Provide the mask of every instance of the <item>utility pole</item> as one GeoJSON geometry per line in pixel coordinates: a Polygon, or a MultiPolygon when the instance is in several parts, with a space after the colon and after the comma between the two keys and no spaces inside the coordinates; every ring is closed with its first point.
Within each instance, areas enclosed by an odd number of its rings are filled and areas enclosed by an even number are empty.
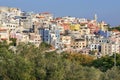
{"type": "Polygon", "coordinates": [[[116,68],[116,51],[114,54],[114,65],[116,68]]]}
{"type": "Polygon", "coordinates": [[[117,46],[115,42],[115,47],[114,58],[114,67],[116,67],[116,50],[117,46]]]}

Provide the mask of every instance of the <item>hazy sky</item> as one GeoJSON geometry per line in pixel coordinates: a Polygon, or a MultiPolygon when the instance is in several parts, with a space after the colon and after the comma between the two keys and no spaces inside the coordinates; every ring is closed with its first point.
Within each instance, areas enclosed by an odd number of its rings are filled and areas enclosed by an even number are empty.
{"type": "Polygon", "coordinates": [[[19,8],[23,11],[27,11],[40,12],[38,13],[43,12],[49,12],[54,14],[54,16],[73,16],[82,18],[84,17],[89,19],[93,19],[94,14],[97,14],[98,16],[98,20],[100,21],[102,20],[108,23],[112,26],[120,25],[120,0],[0,0],[0,6],[16,7],[19,8]]]}

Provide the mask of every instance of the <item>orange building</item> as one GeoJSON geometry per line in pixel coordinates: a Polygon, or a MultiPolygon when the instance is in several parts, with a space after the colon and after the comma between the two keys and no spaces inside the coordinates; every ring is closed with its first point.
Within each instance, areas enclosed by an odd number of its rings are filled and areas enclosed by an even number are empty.
{"type": "Polygon", "coordinates": [[[63,26],[64,30],[70,30],[70,25],[68,24],[63,23],[63,24],[60,25],[63,26]]]}

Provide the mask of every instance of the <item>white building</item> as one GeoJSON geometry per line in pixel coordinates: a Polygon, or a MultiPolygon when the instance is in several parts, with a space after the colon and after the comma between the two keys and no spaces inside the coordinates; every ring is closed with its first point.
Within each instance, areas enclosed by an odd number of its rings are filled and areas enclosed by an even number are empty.
{"type": "Polygon", "coordinates": [[[7,40],[9,43],[9,32],[7,28],[5,27],[0,27],[0,39],[3,40],[7,40]]]}
{"type": "Polygon", "coordinates": [[[94,50],[99,51],[100,49],[100,44],[90,44],[89,47],[91,51],[96,51],[94,50]]]}
{"type": "Polygon", "coordinates": [[[119,50],[119,44],[106,43],[102,43],[104,44],[101,44],[101,52],[103,56],[106,55],[111,55],[115,53],[120,53],[119,50]]]}

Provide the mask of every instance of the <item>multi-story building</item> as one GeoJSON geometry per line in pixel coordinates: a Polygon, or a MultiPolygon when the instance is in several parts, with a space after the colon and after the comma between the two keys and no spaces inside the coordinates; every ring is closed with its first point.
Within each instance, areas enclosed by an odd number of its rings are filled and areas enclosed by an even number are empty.
{"type": "Polygon", "coordinates": [[[85,39],[72,39],[71,43],[71,47],[74,49],[76,49],[80,50],[86,47],[86,43],[85,39]]]}
{"type": "Polygon", "coordinates": [[[81,24],[87,24],[88,22],[88,20],[84,18],[80,18],[79,20],[78,18],[78,22],[81,24]]]}
{"type": "Polygon", "coordinates": [[[63,23],[63,24],[60,25],[65,29],[63,30],[70,30],[70,25],[68,24],[63,23]]]}
{"type": "Polygon", "coordinates": [[[70,23],[77,23],[77,21],[75,17],[66,16],[61,18],[63,19],[62,22],[66,24],[67,22],[67,24],[70,23]]]}
{"type": "Polygon", "coordinates": [[[86,40],[86,42],[87,46],[93,43],[96,43],[95,39],[96,39],[94,34],[87,34],[89,35],[84,35],[84,37],[86,40]]]}
{"type": "Polygon", "coordinates": [[[71,36],[66,36],[68,35],[64,36],[63,35],[60,37],[60,41],[62,45],[60,46],[63,48],[70,48],[71,44],[71,36]]]}
{"type": "Polygon", "coordinates": [[[96,55],[100,55],[101,49],[101,45],[99,44],[91,44],[87,47],[90,48],[90,52],[95,52],[93,53],[91,54],[98,56],[96,55]]]}
{"type": "Polygon", "coordinates": [[[81,26],[79,31],[80,33],[80,35],[89,35],[90,33],[90,29],[86,26],[88,25],[84,26],[81,26]]]}
{"type": "Polygon", "coordinates": [[[41,36],[42,41],[47,43],[50,44],[50,36],[51,38],[49,29],[41,28],[40,27],[39,32],[41,36]]]}
{"type": "Polygon", "coordinates": [[[33,24],[32,17],[32,13],[31,15],[27,15],[27,12],[26,15],[20,17],[20,26],[21,26],[27,29],[31,28],[33,24]]]}
{"type": "Polygon", "coordinates": [[[42,41],[41,42],[41,38],[40,35],[34,33],[30,33],[29,38],[29,42],[32,43],[38,47],[42,41]]]}
{"type": "Polygon", "coordinates": [[[106,38],[109,38],[110,36],[110,32],[109,31],[105,31],[99,30],[96,34],[100,36],[102,36],[106,38]]]}
{"type": "Polygon", "coordinates": [[[22,37],[18,42],[18,43],[21,42],[28,43],[29,41],[29,35],[25,34],[23,34],[22,37]]]}
{"type": "Polygon", "coordinates": [[[37,14],[30,12],[23,12],[19,9],[18,8],[0,7],[0,40],[5,40],[9,41],[9,37],[11,38],[15,38],[17,39],[17,43],[22,42],[28,43],[29,42],[34,44],[38,47],[41,42],[42,41],[52,45],[55,49],[61,48],[61,47],[65,49],[72,50],[76,51],[76,50],[84,53],[88,53],[89,50],[94,51],[92,50],[99,52],[103,55],[111,55],[116,52],[117,53],[119,53],[120,51],[119,44],[120,46],[120,32],[116,30],[114,30],[110,32],[108,32],[108,25],[104,22],[103,21],[99,23],[97,20],[97,16],[96,14],[94,20],[88,20],[84,18],[77,18],[68,16],[64,17],[53,18],[53,15],[47,12],[43,13],[37,13],[37,14]]]}
{"type": "Polygon", "coordinates": [[[90,33],[93,34],[99,30],[100,30],[100,29],[96,21],[94,20],[92,20],[88,22],[88,25],[87,25],[90,30],[90,33]]]}
{"type": "Polygon", "coordinates": [[[100,44],[92,44],[90,45],[89,46],[90,50],[93,51],[95,50],[99,52],[101,51],[101,47],[100,44]]]}
{"type": "Polygon", "coordinates": [[[0,7],[0,12],[9,13],[11,13],[15,15],[19,15],[20,17],[21,11],[19,8],[17,8],[5,7],[0,7]]]}
{"type": "Polygon", "coordinates": [[[15,30],[19,25],[15,23],[5,23],[5,26],[10,30],[8,31],[13,31],[11,30],[15,31],[15,30]]]}
{"type": "Polygon", "coordinates": [[[42,12],[44,13],[40,13],[39,16],[40,17],[45,19],[43,20],[51,21],[53,18],[53,14],[52,14],[48,12],[42,12]]]}
{"type": "Polygon", "coordinates": [[[60,31],[58,30],[53,31],[55,32],[50,32],[50,44],[55,47],[55,49],[59,48],[60,46],[59,47],[60,41],[60,31]]]}
{"type": "Polygon", "coordinates": [[[50,27],[50,41],[51,45],[55,47],[56,49],[59,48],[60,36],[60,31],[57,25],[55,24],[51,24],[50,27]]]}
{"type": "Polygon", "coordinates": [[[111,55],[115,53],[120,53],[119,50],[119,44],[108,43],[104,43],[102,44],[101,45],[101,52],[102,56],[107,55],[111,55]]]}
{"type": "Polygon", "coordinates": [[[110,43],[111,42],[109,38],[95,38],[95,42],[93,43],[97,43],[101,44],[106,43],[110,43]]]}
{"type": "Polygon", "coordinates": [[[61,35],[65,33],[64,27],[60,25],[57,25],[61,35]]]}
{"type": "Polygon", "coordinates": [[[68,36],[69,34],[72,38],[76,39],[74,38],[81,38],[80,32],[78,31],[69,31],[69,33],[68,36]]]}
{"type": "Polygon", "coordinates": [[[71,24],[70,26],[70,30],[73,31],[79,31],[80,29],[80,24],[71,24]]]}
{"type": "Polygon", "coordinates": [[[104,31],[108,31],[108,24],[107,24],[103,21],[99,23],[98,24],[99,28],[100,26],[100,30],[104,31]]]}

